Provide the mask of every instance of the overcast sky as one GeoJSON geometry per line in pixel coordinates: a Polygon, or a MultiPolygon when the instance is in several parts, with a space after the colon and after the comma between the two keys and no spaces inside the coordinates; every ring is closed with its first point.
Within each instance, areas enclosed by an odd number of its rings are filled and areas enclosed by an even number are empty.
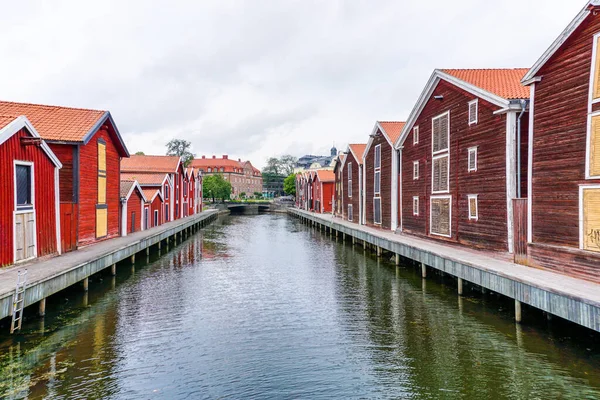
{"type": "Polygon", "coordinates": [[[200,1],[97,1],[5,1],[0,16],[0,99],[110,110],[131,153],[164,154],[166,142],[173,137],[191,140],[195,155],[227,155],[249,159],[261,169],[267,157],[290,153],[298,157],[306,153],[328,154],[333,142],[341,151],[349,143],[366,142],[376,120],[405,120],[434,68],[473,68],[530,67],[586,3],[581,0],[532,0],[510,1],[465,0],[313,1],[308,0],[200,1]]]}

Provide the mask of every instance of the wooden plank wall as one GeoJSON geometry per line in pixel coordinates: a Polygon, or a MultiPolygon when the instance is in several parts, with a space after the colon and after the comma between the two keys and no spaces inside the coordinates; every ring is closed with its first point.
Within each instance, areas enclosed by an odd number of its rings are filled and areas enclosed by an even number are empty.
{"type": "Polygon", "coordinates": [[[392,172],[392,148],[383,134],[378,131],[365,158],[364,164],[365,176],[366,180],[365,187],[365,207],[366,225],[389,230],[391,229],[391,216],[392,172]],[[374,185],[374,160],[375,146],[381,143],[381,193],[382,221],[381,225],[374,223],[374,211],[373,207],[374,185]]]}

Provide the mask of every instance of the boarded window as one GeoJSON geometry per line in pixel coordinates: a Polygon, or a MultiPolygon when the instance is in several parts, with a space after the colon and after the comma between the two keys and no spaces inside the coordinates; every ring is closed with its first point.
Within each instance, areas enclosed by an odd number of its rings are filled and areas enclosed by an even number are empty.
{"type": "Polygon", "coordinates": [[[352,197],[352,163],[349,163],[347,172],[348,174],[348,197],[352,197]]]}
{"type": "Polygon", "coordinates": [[[107,176],[106,169],[106,144],[99,141],[98,144],[98,189],[97,204],[106,204],[106,180],[107,176]]]}
{"type": "Polygon", "coordinates": [[[418,161],[414,161],[413,164],[413,179],[415,180],[419,179],[419,163],[418,161]]]}
{"type": "Polygon", "coordinates": [[[432,120],[432,149],[434,153],[436,153],[448,150],[449,134],[449,114],[447,113],[438,117],[437,117],[432,120]]]}
{"type": "Polygon", "coordinates": [[[596,115],[591,117],[591,123],[589,139],[589,170],[588,175],[592,177],[600,176],[600,115],[596,115]]]}
{"type": "Polygon", "coordinates": [[[32,208],[32,175],[31,171],[32,167],[29,165],[16,165],[15,167],[16,183],[16,193],[17,209],[25,209],[32,208]]]}
{"type": "Polygon", "coordinates": [[[448,173],[449,167],[449,155],[444,155],[446,156],[438,157],[433,159],[432,182],[432,192],[445,192],[449,190],[448,186],[449,184],[449,177],[448,173]]]}
{"type": "Polygon", "coordinates": [[[154,210],[154,217],[153,226],[158,226],[159,222],[158,217],[159,215],[158,210],[154,210]]]}
{"type": "Polygon", "coordinates": [[[438,235],[449,236],[451,235],[450,230],[451,199],[445,197],[441,198],[431,197],[431,220],[430,233],[438,235]]]}
{"type": "Polygon", "coordinates": [[[600,42],[600,37],[596,38],[595,49],[596,49],[595,54],[596,58],[597,59],[593,60],[594,64],[594,71],[593,92],[593,99],[597,99],[600,98],[600,50],[599,46],[600,42]]]}
{"type": "Polygon", "coordinates": [[[600,252],[600,188],[583,188],[583,200],[582,204],[583,208],[583,249],[593,251],[600,252]]]}
{"type": "Polygon", "coordinates": [[[97,208],[96,211],[96,237],[98,238],[103,237],[107,235],[107,223],[108,225],[107,216],[107,211],[108,211],[106,207],[102,207],[104,208],[97,208]]]}
{"type": "Polygon", "coordinates": [[[478,101],[477,99],[468,103],[468,108],[469,114],[468,121],[469,125],[476,124],[478,121],[478,101]]]}
{"type": "Polygon", "coordinates": [[[381,198],[374,198],[373,200],[374,214],[374,223],[377,224],[381,224],[381,198]]]}
{"type": "Polygon", "coordinates": [[[374,167],[376,169],[381,168],[381,145],[377,145],[375,148],[374,167]]]}
{"type": "Polygon", "coordinates": [[[417,126],[413,128],[413,144],[418,144],[419,140],[419,126],[417,126]]]}
{"type": "Polygon", "coordinates": [[[380,193],[381,179],[381,172],[379,171],[375,171],[374,176],[374,192],[375,194],[379,194],[380,193]]]}
{"type": "Polygon", "coordinates": [[[468,149],[468,171],[470,172],[477,171],[477,147],[473,147],[468,149]]]}
{"type": "Polygon", "coordinates": [[[478,220],[478,196],[476,195],[468,195],[468,206],[469,220],[478,220]]]}
{"type": "Polygon", "coordinates": [[[348,206],[348,217],[347,215],[348,221],[353,221],[353,206],[354,205],[350,204],[348,206]]]}
{"type": "Polygon", "coordinates": [[[418,196],[414,196],[413,199],[413,215],[418,216],[419,214],[419,198],[418,196]]]}

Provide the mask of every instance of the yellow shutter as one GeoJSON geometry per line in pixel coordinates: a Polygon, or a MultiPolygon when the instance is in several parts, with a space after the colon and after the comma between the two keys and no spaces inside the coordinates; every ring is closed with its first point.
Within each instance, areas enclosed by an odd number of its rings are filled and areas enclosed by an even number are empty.
{"type": "Polygon", "coordinates": [[[477,198],[475,197],[470,197],[469,200],[469,212],[470,218],[477,218],[477,198]]]}
{"type": "Polygon", "coordinates": [[[106,170],[106,144],[102,142],[98,142],[98,187],[97,204],[106,204],[106,181],[107,177],[106,170]]]}
{"type": "Polygon", "coordinates": [[[591,118],[590,136],[589,139],[590,140],[589,147],[590,148],[589,155],[589,176],[600,176],[600,115],[596,115],[591,118]]]}
{"type": "Polygon", "coordinates": [[[107,234],[107,209],[105,208],[97,208],[96,211],[96,236],[97,238],[106,236],[107,234]]]}
{"type": "Polygon", "coordinates": [[[106,204],[106,176],[100,176],[99,174],[98,179],[98,204],[106,204]]]}
{"type": "Polygon", "coordinates": [[[103,142],[98,142],[98,170],[101,171],[106,171],[106,146],[103,142]]]}
{"type": "Polygon", "coordinates": [[[599,48],[600,42],[600,36],[596,41],[596,58],[594,61],[594,69],[593,92],[593,98],[596,99],[600,97],[600,46],[599,48]]]}
{"type": "Polygon", "coordinates": [[[600,252],[600,189],[594,188],[596,189],[583,189],[583,249],[600,252]]]}

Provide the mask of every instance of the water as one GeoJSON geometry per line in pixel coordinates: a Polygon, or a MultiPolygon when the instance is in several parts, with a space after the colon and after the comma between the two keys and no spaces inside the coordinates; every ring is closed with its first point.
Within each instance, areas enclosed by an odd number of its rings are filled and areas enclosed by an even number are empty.
{"type": "Polygon", "coordinates": [[[91,281],[88,295],[76,287],[49,299],[46,320],[29,319],[20,335],[10,337],[2,326],[0,338],[0,398],[185,399],[387,398],[434,399],[571,399],[600,398],[600,349],[597,336],[588,331],[546,321],[525,310],[534,321],[520,327],[513,324],[509,302],[475,293],[459,299],[454,283],[447,277],[445,285],[436,276],[422,282],[414,268],[396,269],[394,265],[350,245],[338,243],[286,216],[265,215],[249,217],[225,217],[161,257],[152,253],[149,263],[139,262],[133,272],[128,264],[120,265],[116,279],[106,274],[91,281]]]}

